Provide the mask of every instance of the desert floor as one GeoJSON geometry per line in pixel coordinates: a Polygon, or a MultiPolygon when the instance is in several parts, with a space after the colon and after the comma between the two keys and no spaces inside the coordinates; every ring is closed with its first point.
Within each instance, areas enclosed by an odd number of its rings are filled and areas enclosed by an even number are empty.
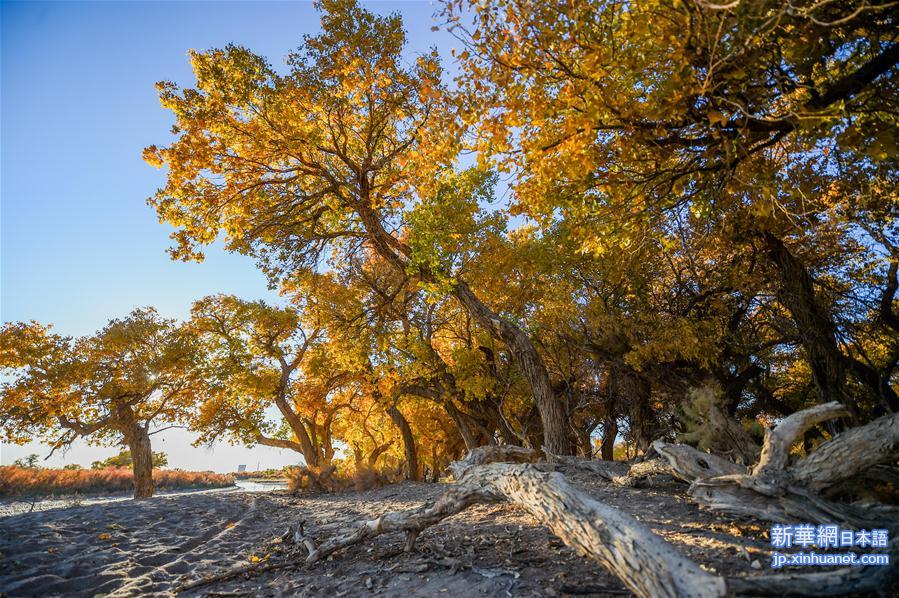
{"type": "MultiPolygon", "coordinates": [[[[412,553],[403,553],[403,537],[388,534],[349,549],[309,568],[302,564],[303,553],[280,541],[288,526],[304,519],[306,533],[320,541],[348,528],[354,521],[421,504],[441,493],[442,484],[406,483],[367,491],[293,496],[285,492],[208,491],[156,497],[148,501],[99,502],[0,517],[0,592],[9,596],[174,594],[185,583],[260,560],[259,566],[290,566],[221,581],[183,592],[187,595],[226,596],[351,596],[375,594],[389,596],[479,596],[630,595],[621,583],[599,565],[575,554],[522,510],[504,504],[476,506],[422,533],[412,553]]],[[[726,574],[758,574],[771,570],[766,525],[701,511],[686,500],[685,486],[663,475],[643,489],[617,488],[593,476],[576,472],[567,474],[570,481],[599,500],[629,512],[710,570],[726,574]]]]}

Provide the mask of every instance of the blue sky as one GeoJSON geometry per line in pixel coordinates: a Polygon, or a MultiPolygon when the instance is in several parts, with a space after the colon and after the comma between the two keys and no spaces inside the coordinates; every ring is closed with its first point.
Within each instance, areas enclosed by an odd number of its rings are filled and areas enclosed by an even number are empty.
{"type": "MultiPolygon", "coordinates": [[[[143,163],[140,152],[149,144],[166,145],[173,119],[160,106],[153,85],[164,78],[187,86],[193,82],[186,51],[240,43],[281,66],[287,53],[299,45],[303,34],[317,32],[320,20],[311,2],[3,2],[0,6],[0,246],[0,315],[3,321],[35,320],[54,324],[58,333],[85,335],[138,306],[153,305],[165,316],[183,318],[195,299],[214,292],[234,293],[242,297],[276,299],[250,259],[211,248],[203,264],[172,263],[166,254],[171,228],[160,224],[145,201],[163,182],[165,174],[143,163]]],[[[155,435],[156,449],[168,451],[170,467],[227,471],[239,464],[278,466],[297,461],[292,453],[273,449],[218,446],[194,450],[186,433],[174,430],[155,435]]],[[[423,1],[362,3],[377,13],[401,12],[409,35],[409,57],[436,45],[446,62],[456,42],[445,31],[432,32],[434,3],[423,1]]],[[[55,455],[47,464],[82,463],[115,453],[115,449],[90,447],[80,442],[64,456],[55,455]]],[[[0,460],[4,465],[32,451],[46,456],[46,447],[1,445],[0,460]]]]}

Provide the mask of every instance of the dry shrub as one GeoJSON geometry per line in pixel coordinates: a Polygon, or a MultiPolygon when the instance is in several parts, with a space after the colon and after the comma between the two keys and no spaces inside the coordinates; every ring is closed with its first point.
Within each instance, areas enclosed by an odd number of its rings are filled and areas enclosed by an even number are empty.
{"type": "Polygon", "coordinates": [[[295,493],[307,491],[322,492],[337,492],[349,490],[363,491],[383,486],[398,481],[402,478],[401,470],[391,468],[377,469],[364,466],[357,466],[351,463],[337,460],[328,465],[316,467],[294,467],[288,478],[288,489],[295,493]]]}
{"type": "MultiPolygon", "coordinates": [[[[133,488],[133,472],[127,468],[108,468],[99,470],[45,469],[29,469],[13,466],[1,466],[0,471],[0,497],[24,497],[78,494],[96,494],[122,492],[130,492],[133,488]]],[[[157,470],[153,470],[153,476],[157,489],[165,490],[226,487],[234,484],[233,476],[208,472],[194,472],[175,470],[157,470]]]]}

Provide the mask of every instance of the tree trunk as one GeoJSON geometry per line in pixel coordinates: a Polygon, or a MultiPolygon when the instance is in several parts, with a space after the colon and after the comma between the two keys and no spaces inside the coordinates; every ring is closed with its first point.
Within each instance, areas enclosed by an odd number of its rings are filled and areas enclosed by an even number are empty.
{"type": "Polygon", "coordinates": [[[405,460],[405,473],[406,479],[416,481],[419,479],[419,467],[415,443],[414,436],[407,420],[395,405],[391,405],[386,411],[389,416],[400,432],[403,440],[405,460]]]}
{"type": "Polygon", "coordinates": [[[478,323],[506,345],[518,363],[531,388],[542,421],[544,446],[552,453],[559,455],[572,455],[572,445],[568,435],[567,410],[562,400],[553,393],[548,372],[542,358],[526,333],[494,312],[477,298],[465,282],[458,280],[453,290],[453,294],[478,323]]]}
{"type": "Polygon", "coordinates": [[[521,446],[522,441],[510,426],[501,410],[503,405],[493,399],[490,403],[488,410],[491,419],[499,432],[500,436],[505,444],[521,446]]]}
{"type": "Polygon", "coordinates": [[[614,416],[606,419],[603,424],[604,428],[600,451],[602,460],[610,461],[614,461],[614,448],[615,440],[618,434],[618,429],[617,420],[614,416]]]}
{"type": "Polygon", "coordinates": [[[367,461],[368,467],[374,469],[380,456],[389,450],[392,444],[392,441],[383,444],[374,448],[369,455],[367,461]]]}
{"type": "Polygon", "coordinates": [[[588,459],[592,458],[593,454],[593,449],[591,439],[591,434],[595,426],[591,427],[579,427],[576,429],[577,441],[577,456],[588,459]]]}
{"type": "Polygon", "coordinates": [[[835,328],[829,316],[816,300],[812,278],[804,264],[792,254],[782,241],[769,232],[764,232],[764,238],[769,257],[781,276],[777,291],[778,300],[788,309],[797,328],[802,345],[807,357],[818,396],[821,403],[837,401],[847,406],[853,414],[857,414],[856,406],[847,396],[844,391],[846,377],[841,353],[837,345],[835,328]]]}
{"type": "Polygon", "coordinates": [[[478,445],[471,433],[471,432],[455,404],[451,400],[444,402],[444,407],[446,411],[450,416],[453,421],[463,440],[467,451],[475,449],[478,445]]]}
{"type": "Polygon", "coordinates": [[[631,433],[638,449],[644,453],[648,450],[655,438],[656,430],[655,420],[656,416],[651,404],[651,385],[642,376],[635,374],[627,378],[632,397],[629,410],[631,433]]]}
{"type": "Polygon", "coordinates": [[[152,474],[152,453],[149,435],[146,429],[135,422],[129,428],[125,439],[132,457],[134,499],[146,499],[152,497],[154,490],[154,486],[152,474]]]}
{"type": "Polygon", "coordinates": [[[299,442],[306,465],[310,467],[317,467],[321,464],[319,454],[314,445],[308,433],[304,424],[300,418],[289,405],[284,397],[279,395],[275,400],[275,404],[287,422],[299,442]]]}

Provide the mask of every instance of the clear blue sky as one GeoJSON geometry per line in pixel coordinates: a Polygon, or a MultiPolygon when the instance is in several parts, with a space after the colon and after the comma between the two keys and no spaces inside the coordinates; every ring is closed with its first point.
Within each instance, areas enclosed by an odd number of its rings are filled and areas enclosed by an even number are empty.
{"type": "MultiPolygon", "coordinates": [[[[276,299],[250,259],[213,249],[203,264],[172,263],[165,252],[171,228],[159,224],[145,201],[163,182],[164,174],[141,161],[141,150],[149,144],[167,144],[172,118],[159,105],[153,83],[165,79],[187,86],[193,83],[186,50],[219,47],[231,42],[241,44],[283,66],[283,57],[301,43],[301,36],[319,29],[319,18],[311,2],[2,2],[0,88],[0,315],[3,321],[35,320],[54,324],[59,333],[85,335],[138,306],[153,305],[165,316],[184,318],[193,300],[214,292],[234,293],[243,297],[276,299]]],[[[169,453],[170,467],[230,471],[238,464],[276,466],[297,461],[292,453],[259,447],[251,450],[221,446],[205,449],[190,449],[191,438],[184,432],[170,431],[154,436],[158,449],[169,453]]],[[[409,58],[436,45],[446,62],[456,41],[443,31],[432,32],[434,5],[424,0],[403,2],[368,2],[363,5],[377,13],[400,12],[409,33],[409,58]]],[[[88,463],[116,451],[78,444],[64,456],[55,457],[47,464],[88,463]]],[[[0,462],[7,464],[28,452],[48,453],[44,446],[0,447],[0,462]]]]}

